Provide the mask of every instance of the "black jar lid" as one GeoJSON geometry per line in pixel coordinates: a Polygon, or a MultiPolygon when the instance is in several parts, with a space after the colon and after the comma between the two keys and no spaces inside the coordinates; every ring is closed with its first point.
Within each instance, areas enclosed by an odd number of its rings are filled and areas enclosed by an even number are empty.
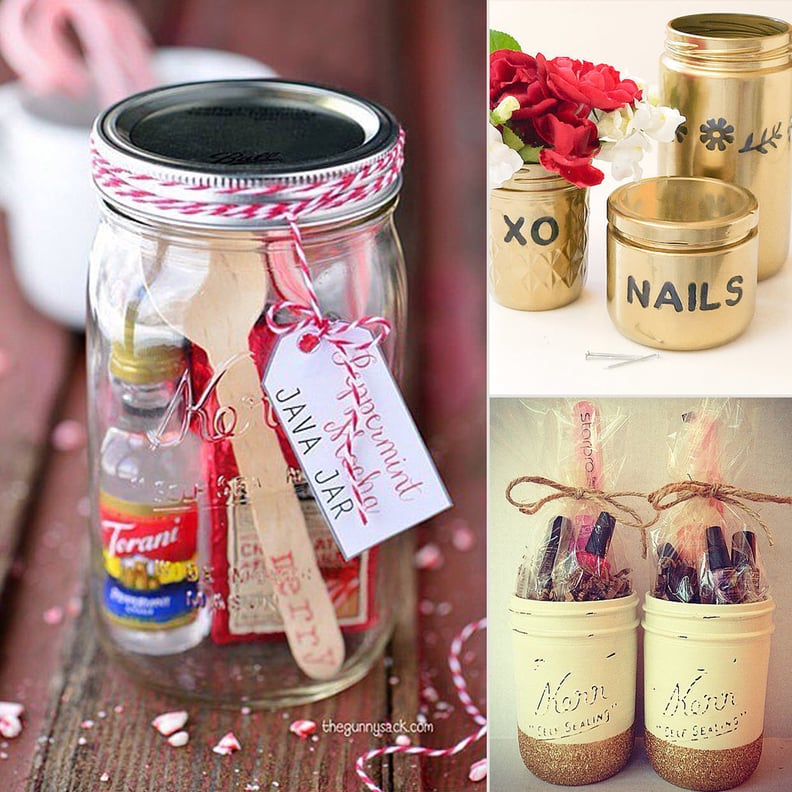
{"type": "MultiPolygon", "coordinates": [[[[288,188],[322,183],[348,175],[359,174],[382,158],[391,155],[399,143],[399,126],[392,114],[377,104],[352,94],[313,84],[270,79],[216,81],[167,86],[136,94],[107,109],[97,120],[94,129],[94,145],[98,156],[123,173],[170,184],[169,195],[190,201],[202,187],[230,191],[219,199],[231,205],[280,200],[266,192],[275,185],[288,188]]],[[[399,192],[399,177],[352,205],[318,211],[302,219],[308,223],[348,219],[368,213],[390,201],[399,192]]],[[[140,202],[108,190],[96,179],[98,190],[112,203],[139,213],[158,214],[154,207],[142,208],[140,202]]],[[[245,216],[231,217],[226,214],[218,217],[196,216],[193,221],[205,225],[258,225],[245,216]]],[[[143,180],[137,183],[143,190],[149,187],[143,180]]]]}

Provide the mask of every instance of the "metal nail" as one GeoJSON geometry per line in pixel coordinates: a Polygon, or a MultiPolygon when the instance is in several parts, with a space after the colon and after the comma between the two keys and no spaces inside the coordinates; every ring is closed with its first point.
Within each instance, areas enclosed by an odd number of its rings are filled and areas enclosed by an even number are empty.
{"type": "Polygon", "coordinates": [[[584,354],[586,359],[603,359],[629,361],[636,360],[642,357],[642,355],[630,354],[625,354],[602,352],[592,352],[588,351],[584,354]]]}
{"type": "Polygon", "coordinates": [[[610,369],[626,365],[632,363],[643,361],[656,358],[659,358],[659,353],[655,352],[646,355],[633,357],[634,358],[621,360],[620,362],[614,363],[605,367],[606,369],[610,369]]]}

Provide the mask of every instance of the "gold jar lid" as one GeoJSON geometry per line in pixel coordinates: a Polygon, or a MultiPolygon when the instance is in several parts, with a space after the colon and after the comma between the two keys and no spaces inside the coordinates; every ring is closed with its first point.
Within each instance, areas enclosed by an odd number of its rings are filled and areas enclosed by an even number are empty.
{"type": "Polygon", "coordinates": [[[703,65],[709,62],[714,66],[716,61],[728,61],[731,68],[749,68],[792,65],[792,25],[783,20],[765,16],[745,13],[700,13],[678,17],[667,24],[665,47],[667,51],[676,57],[698,62],[703,65]]]}
{"type": "Polygon", "coordinates": [[[752,193],[744,187],[712,178],[676,177],[662,176],[626,184],[616,189],[607,200],[607,216],[609,225],[620,234],[641,245],[675,249],[718,248],[734,244],[750,235],[758,224],[758,203],[752,193]]]}

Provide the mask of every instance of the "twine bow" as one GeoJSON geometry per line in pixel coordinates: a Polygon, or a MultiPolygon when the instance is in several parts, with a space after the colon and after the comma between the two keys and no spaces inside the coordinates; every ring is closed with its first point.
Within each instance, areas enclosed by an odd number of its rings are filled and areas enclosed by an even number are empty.
{"type": "Polygon", "coordinates": [[[771,546],[774,542],[772,531],[756,509],[745,502],[764,503],[792,504],[792,497],[776,495],[738,488],[728,484],[721,484],[689,480],[665,485],[646,496],[648,501],[656,511],[655,518],[644,527],[652,526],[659,518],[662,512],[672,508],[697,497],[717,500],[750,517],[762,528],[771,546]]]}
{"type": "Polygon", "coordinates": [[[530,515],[535,514],[546,505],[556,500],[567,499],[586,500],[613,514],[622,525],[638,529],[641,533],[642,553],[646,558],[647,548],[646,524],[637,511],[619,499],[626,497],[646,498],[645,494],[635,491],[606,492],[601,490],[584,487],[572,487],[541,476],[523,476],[511,481],[505,491],[506,500],[523,514],[530,515]],[[536,501],[517,501],[512,496],[513,489],[521,484],[535,484],[556,490],[554,492],[536,501]]]}

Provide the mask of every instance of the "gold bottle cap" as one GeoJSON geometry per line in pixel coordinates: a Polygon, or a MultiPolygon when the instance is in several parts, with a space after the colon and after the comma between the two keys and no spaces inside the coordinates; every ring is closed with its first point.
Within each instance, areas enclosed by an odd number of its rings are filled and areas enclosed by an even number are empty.
{"type": "Polygon", "coordinates": [[[109,367],[110,374],[117,379],[134,384],[151,384],[175,379],[185,367],[185,352],[181,345],[165,343],[138,345],[135,339],[140,300],[128,303],[124,321],[124,336],[122,341],[116,341],[112,343],[109,367]]]}
{"type": "Polygon", "coordinates": [[[726,247],[746,238],[758,225],[758,203],[752,193],[744,187],[712,178],[674,177],[662,176],[626,184],[616,189],[607,200],[607,222],[622,235],[644,245],[668,247],[673,249],[726,247]]]}
{"type": "Polygon", "coordinates": [[[134,384],[146,384],[167,381],[176,378],[185,367],[185,353],[180,347],[159,345],[135,348],[120,342],[113,342],[109,368],[112,377],[134,384]]]}

